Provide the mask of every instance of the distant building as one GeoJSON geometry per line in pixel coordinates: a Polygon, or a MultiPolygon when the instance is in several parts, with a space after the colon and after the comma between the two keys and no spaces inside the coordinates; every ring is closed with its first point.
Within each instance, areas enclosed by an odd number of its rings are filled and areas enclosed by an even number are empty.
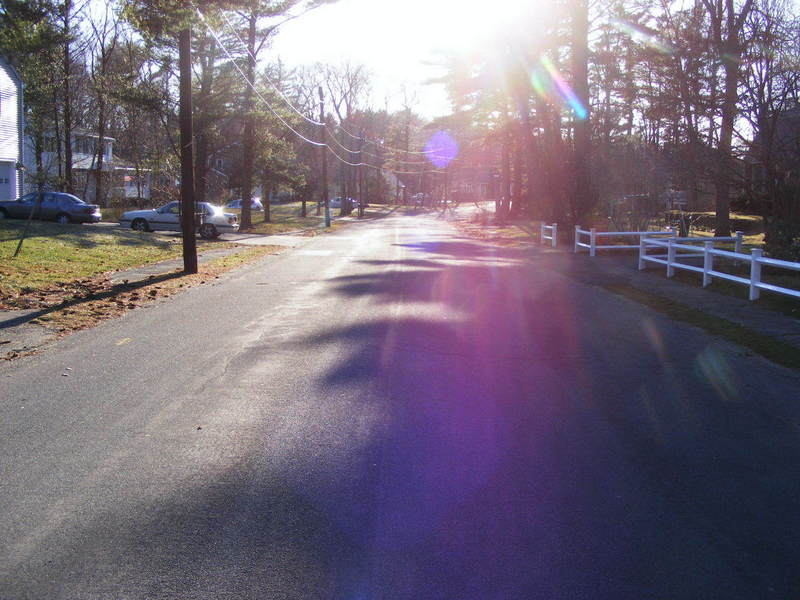
{"type": "Polygon", "coordinates": [[[800,175],[800,106],[796,106],[782,112],[776,119],[768,121],[763,131],[758,131],[752,144],[748,157],[748,182],[755,191],[762,191],[768,171],[779,177],[797,179],[800,175]],[[768,158],[770,169],[765,168],[761,161],[768,158]]]}
{"type": "Polygon", "coordinates": [[[23,139],[24,123],[23,100],[23,84],[15,69],[0,55],[0,200],[14,199],[22,194],[23,179],[21,167],[23,163],[23,139]]]}
{"type": "MultiPolygon", "coordinates": [[[[129,163],[114,155],[113,150],[114,138],[104,137],[102,141],[103,162],[101,172],[103,179],[103,197],[98,199],[96,186],[99,136],[90,132],[75,130],[72,136],[72,167],[75,183],[75,193],[87,202],[107,205],[113,201],[119,202],[128,199],[149,199],[151,194],[151,175],[148,170],[136,169],[129,163]]],[[[63,141],[57,140],[53,134],[45,134],[40,159],[45,180],[58,181],[63,177],[63,162],[64,152],[63,141]]],[[[26,168],[31,175],[27,180],[26,191],[33,191],[42,177],[37,171],[33,141],[27,135],[26,140],[26,168]]]]}

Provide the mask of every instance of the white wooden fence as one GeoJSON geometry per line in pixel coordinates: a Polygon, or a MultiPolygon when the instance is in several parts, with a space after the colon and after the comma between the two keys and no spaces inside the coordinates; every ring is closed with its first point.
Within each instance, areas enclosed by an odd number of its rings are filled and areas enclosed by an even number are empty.
{"type": "Polygon", "coordinates": [[[648,262],[666,265],[668,277],[673,277],[676,269],[682,269],[703,274],[703,287],[709,286],[714,277],[749,286],[749,300],[759,299],[761,289],[800,298],[800,291],[769,284],[762,281],[762,266],[766,266],[796,271],[800,271],[800,263],[780,260],[763,257],[763,249],[752,249],[750,254],[741,253],[741,232],[737,232],[737,238],[690,238],[654,239],[646,235],[640,237],[638,269],[643,270],[648,262]],[[750,262],[750,274],[749,278],[714,270],[714,257],[722,258],[744,263],[750,262]],[[733,252],[714,248],[715,241],[730,241],[735,240],[737,251],[733,252]],[[680,262],[680,260],[694,257],[703,257],[703,267],[680,262]],[[657,255],[647,254],[649,247],[667,251],[657,255]],[[695,245],[702,242],[702,246],[695,245]]]}
{"type": "Polygon", "coordinates": [[[540,239],[541,244],[544,244],[546,241],[550,241],[552,248],[557,248],[557,223],[553,223],[553,224],[549,226],[542,222],[541,224],[540,239]]]}
{"type": "Polygon", "coordinates": [[[579,225],[575,225],[575,233],[574,252],[578,253],[582,247],[588,249],[590,257],[595,257],[598,250],[638,249],[640,244],[638,238],[636,244],[598,244],[598,241],[605,238],[624,238],[628,237],[639,238],[644,235],[653,236],[670,236],[675,237],[675,230],[647,231],[609,232],[599,232],[594,228],[587,230],[581,229],[579,225]]]}

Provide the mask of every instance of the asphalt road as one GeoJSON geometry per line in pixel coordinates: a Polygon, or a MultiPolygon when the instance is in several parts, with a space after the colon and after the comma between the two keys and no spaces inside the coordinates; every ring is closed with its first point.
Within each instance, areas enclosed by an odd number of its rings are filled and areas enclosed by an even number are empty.
{"type": "Polygon", "coordinates": [[[497,250],[458,236],[449,224],[431,217],[397,217],[348,227],[122,318],[67,338],[40,355],[0,366],[0,599],[422,599],[800,599],[800,376],[614,295],[561,276],[536,251],[497,250]]]}

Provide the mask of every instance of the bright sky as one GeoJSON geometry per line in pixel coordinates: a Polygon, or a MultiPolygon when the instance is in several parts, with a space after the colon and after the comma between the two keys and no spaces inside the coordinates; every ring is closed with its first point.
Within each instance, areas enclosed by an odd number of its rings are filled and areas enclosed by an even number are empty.
{"type": "Polygon", "coordinates": [[[340,0],[333,5],[325,6],[283,26],[274,41],[273,52],[291,66],[316,62],[339,63],[346,60],[366,65],[373,75],[373,107],[382,109],[388,99],[389,110],[400,109],[403,98],[401,87],[405,83],[410,95],[416,95],[415,111],[427,117],[450,114],[450,107],[442,86],[424,84],[442,71],[434,65],[442,52],[466,49],[521,14],[524,9],[530,7],[532,0],[340,0]]]}

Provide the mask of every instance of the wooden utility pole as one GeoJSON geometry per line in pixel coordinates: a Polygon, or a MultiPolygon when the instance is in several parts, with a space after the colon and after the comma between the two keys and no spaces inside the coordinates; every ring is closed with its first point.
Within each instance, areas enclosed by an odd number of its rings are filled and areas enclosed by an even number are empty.
{"type": "MultiPolygon", "coordinates": [[[[409,163],[410,123],[410,108],[406,108],[406,113],[405,136],[405,158],[406,170],[411,170],[407,167],[411,164],[409,163]]],[[[402,189],[403,199],[402,201],[404,206],[407,205],[407,187],[405,184],[402,189]]]]}
{"type": "Polygon", "coordinates": [[[64,36],[62,64],[63,70],[63,102],[65,177],[66,193],[75,194],[73,170],[72,127],[72,100],[70,88],[72,61],[70,50],[70,24],[72,5],[71,0],[64,0],[62,14],[64,28],[63,32],[64,36]]]}
{"type": "Polygon", "coordinates": [[[194,274],[198,272],[198,263],[196,247],[195,226],[194,178],[191,81],[192,74],[191,67],[191,30],[188,26],[179,33],[179,69],[180,73],[179,92],[179,108],[181,159],[181,185],[180,189],[181,207],[181,224],[183,244],[184,273],[189,274],[194,274]]]}
{"type": "Polygon", "coordinates": [[[363,218],[364,214],[364,204],[366,200],[364,195],[363,184],[364,177],[363,170],[363,157],[364,135],[364,130],[362,129],[359,136],[359,143],[358,160],[359,164],[358,171],[358,195],[359,197],[358,218],[363,218]]]}
{"type": "Polygon", "coordinates": [[[320,84],[318,91],[320,102],[320,114],[321,142],[324,144],[320,147],[322,154],[322,201],[324,205],[325,215],[325,227],[331,227],[329,200],[328,193],[327,168],[327,156],[326,135],[324,105],[324,96],[322,87],[320,84]]]}

